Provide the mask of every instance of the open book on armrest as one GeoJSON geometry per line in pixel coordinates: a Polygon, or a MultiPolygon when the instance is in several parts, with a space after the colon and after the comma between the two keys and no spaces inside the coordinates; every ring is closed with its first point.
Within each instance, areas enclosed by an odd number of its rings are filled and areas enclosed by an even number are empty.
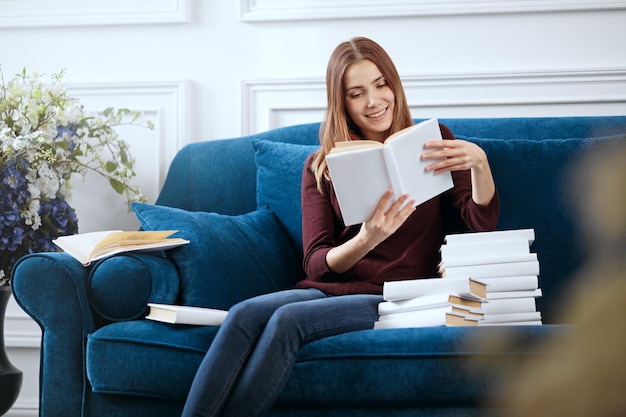
{"type": "Polygon", "coordinates": [[[169,229],[168,231],[105,231],[93,232],[64,236],[59,237],[53,241],[57,246],[81,262],[84,266],[88,266],[91,262],[120,253],[136,251],[158,251],[165,250],[189,243],[189,241],[181,238],[170,238],[170,236],[178,231],[169,229]]]}

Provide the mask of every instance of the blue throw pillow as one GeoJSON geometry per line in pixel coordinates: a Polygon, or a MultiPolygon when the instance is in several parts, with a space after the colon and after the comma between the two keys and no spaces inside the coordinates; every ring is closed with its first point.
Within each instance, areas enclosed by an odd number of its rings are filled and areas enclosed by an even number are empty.
{"type": "Polygon", "coordinates": [[[228,309],[238,302],[257,295],[290,288],[305,275],[281,226],[272,212],[264,207],[243,215],[233,216],[204,212],[192,212],[170,207],[138,203],[133,203],[132,208],[144,230],[180,230],[175,236],[190,240],[189,244],[168,251],[168,255],[179,270],[181,284],[179,302],[184,305],[202,306],[215,308],[228,309]]]}
{"type": "Polygon", "coordinates": [[[304,163],[308,156],[320,147],[316,145],[303,145],[277,142],[255,139],[253,143],[257,168],[257,207],[267,206],[274,212],[286,231],[293,248],[302,257],[302,246],[301,182],[304,163]]]}

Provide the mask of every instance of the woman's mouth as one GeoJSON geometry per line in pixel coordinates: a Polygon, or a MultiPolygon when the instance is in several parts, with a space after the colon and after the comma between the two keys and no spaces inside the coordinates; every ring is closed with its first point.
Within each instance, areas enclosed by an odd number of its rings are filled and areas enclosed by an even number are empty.
{"type": "Polygon", "coordinates": [[[386,112],[388,108],[386,106],[385,108],[376,113],[366,115],[367,118],[372,119],[376,119],[380,118],[385,115],[386,112]]]}

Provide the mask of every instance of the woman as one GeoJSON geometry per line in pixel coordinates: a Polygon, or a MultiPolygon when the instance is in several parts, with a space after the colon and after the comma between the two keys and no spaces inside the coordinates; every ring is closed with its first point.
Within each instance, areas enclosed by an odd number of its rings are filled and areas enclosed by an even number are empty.
{"type": "Polygon", "coordinates": [[[437,173],[452,171],[454,188],[416,208],[405,194],[389,205],[393,193],[389,191],[383,196],[373,217],[361,225],[344,227],[324,158],[336,141],[367,139],[382,141],[395,132],[411,125],[412,121],[398,73],[385,51],[373,41],[365,38],[355,38],[338,46],[331,56],[327,70],[328,109],[321,131],[321,149],[307,160],[303,171],[302,196],[304,267],[307,277],[293,289],[255,297],[236,305],[230,310],[196,375],[182,416],[261,416],[271,407],[286,383],[300,348],[306,343],[331,335],[371,328],[377,319],[377,307],[381,300],[383,281],[436,276],[439,249],[443,238],[448,209],[453,208],[471,230],[491,230],[497,222],[499,203],[485,153],[476,144],[454,139],[448,128],[441,126],[443,140],[434,140],[427,143],[425,153],[418,157],[438,160],[426,168],[437,173]]]}

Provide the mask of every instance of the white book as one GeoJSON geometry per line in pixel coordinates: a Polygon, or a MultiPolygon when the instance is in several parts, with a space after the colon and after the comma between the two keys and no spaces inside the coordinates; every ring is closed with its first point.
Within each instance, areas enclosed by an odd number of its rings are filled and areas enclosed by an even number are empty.
{"type": "Polygon", "coordinates": [[[531,312],[529,313],[519,313],[496,315],[491,317],[486,314],[483,318],[466,315],[462,315],[447,313],[447,326],[480,326],[503,325],[518,325],[541,324],[541,316],[539,312],[531,312]]]}
{"type": "Polygon", "coordinates": [[[529,262],[538,261],[537,254],[535,253],[522,253],[520,254],[490,255],[449,259],[442,258],[442,261],[440,265],[440,270],[442,270],[453,267],[493,264],[516,263],[521,262],[529,262]]]}
{"type": "Polygon", "coordinates": [[[394,319],[380,319],[374,323],[374,329],[399,328],[430,327],[446,326],[447,322],[447,315],[449,312],[449,307],[442,307],[440,308],[425,309],[413,312],[413,314],[404,316],[402,318],[394,319]]]}
{"type": "Polygon", "coordinates": [[[378,321],[397,320],[414,320],[412,319],[420,320],[422,316],[430,314],[435,311],[438,313],[450,313],[471,316],[478,318],[483,318],[485,314],[478,312],[451,305],[439,307],[427,308],[419,310],[407,311],[400,313],[384,314],[378,317],[378,321]],[[426,310],[433,310],[430,312],[426,312],[426,310]]]}
{"type": "Polygon", "coordinates": [[[537,311],[532,312],[509,313],[493,314],[485,314],[483,318],[481,319],[481,323],[495,323],[516,322],[539,321],[541,320],[541,313],[537,311]]]}
{"type": "Polygon", "coordinates": [[[229,311],[210,308],[152,303],[148,303],[149,311],[146,319],[173,324],[203,325],[210,326],[218,326],[222,324],[229,311]]]}
{"type": "Polygon", "coordinates": [[[483,322],[479,323],[479,326],[516,326],[537,325],[541,325],[543,324],[541,320],[532,320],[534,321],[530,321],[508,322],[501,322],[497,323],[483,322]]]}
{"type": "Polygon", "coordinates": [[[520,298],[496,299],[492,299],[482,304],[481,310],[485,315],[494,314],[516,313],[529,312],[537,311],[536,302],[536,297],[518,297],[520,298]]]}
{"type": "Polygon", "coordinates": [[[527,276],[495,277],[489,278],[481,278],[481,282],[487,283],[487,293],[494,292],[523,291],[535,290],[535,289],[539,288],[538,283],[538,277],[535,275],[529,275],[527,276]]]}
{"type": "Polygon", "coordinates": [[[542,296],[542,290],[538,288],[538,289],[526,291],[513,291],[493,292],[485,294],[488,301],[495,300],[501,300],[515,298],[536,298],[542,296]]]}
{"type": "Polygon", "coordinates": [[[452,267],[447,267],[440,272],[441,276],[448,278],[456,277],[469,276],[476,279],[495,277],[534,275],[539,275],[540,271],[539,263],[536,259],[531,261],[494,264],[475,265],[452,267]]]}
{"type": "Polygon", "coordinates": [[[516,240],[478,242],[455,244],[443,244],[440,249],[441,255],[441,259],[446,262],[456,261],[462,259],[468,259],[488,257],[493,257],[509,255],[526,254],[530,252],[530,246],[527,240],[521,239],[516,240]]]}
{"type": "Polygon", "coordinates": [[[463,244],[483,242],[492,241],[523,240],[527,241],[529,245],[533,243],[535,239],[535,234],[534,229],[530,228],[526,229],[516,229],[481,232],[460,233],[454,234],[450,234],[445,237],[445,243],[449,245],[463,244]]]}
{"type": "Polygon", "coordinates": [[[393,201],[403,194],[407,194],[414,200],[416,206],[453,187],[451,173],[435,174],[424,169],[436,160],[422,160],[421,155],[424,151],[424,143],[431,140],[441,139],[441,133],[437,119],[430,119],[402,130],[387,138],[384,144],[376,141],[359,140],[338,142],[325,158],[327,163],[344,222],[345,226],[361,223],[370,219],[384,193],[391,189],[395,194],[393,201]]]}
{"type": "Polygon", "coordinates": [[[424,309],[428,308],[445,307],[451,305],[461,306],[465,308],[470,308],[474,309],[482,307],[482,302],[478,300],[471,300],[463,299],[456,294],[436,293],[437,294],[428,295],[405,300],[393,301],[386,301],[379,303],[378,308],[379,315],[391,314],[424,309]]]}
{"type": "Polygon", "coordinates": [[[486,284],[474,279],[467,277],[458,277],[454,278],[434,278],[416,279],[384,282],[383,287],[383,296],[386,301],[394,301],[405,300],[428,295],[440,293],[451,294],[458,294],[463,297],[471,299],[481,300],[486,297],[486,284]]]}

